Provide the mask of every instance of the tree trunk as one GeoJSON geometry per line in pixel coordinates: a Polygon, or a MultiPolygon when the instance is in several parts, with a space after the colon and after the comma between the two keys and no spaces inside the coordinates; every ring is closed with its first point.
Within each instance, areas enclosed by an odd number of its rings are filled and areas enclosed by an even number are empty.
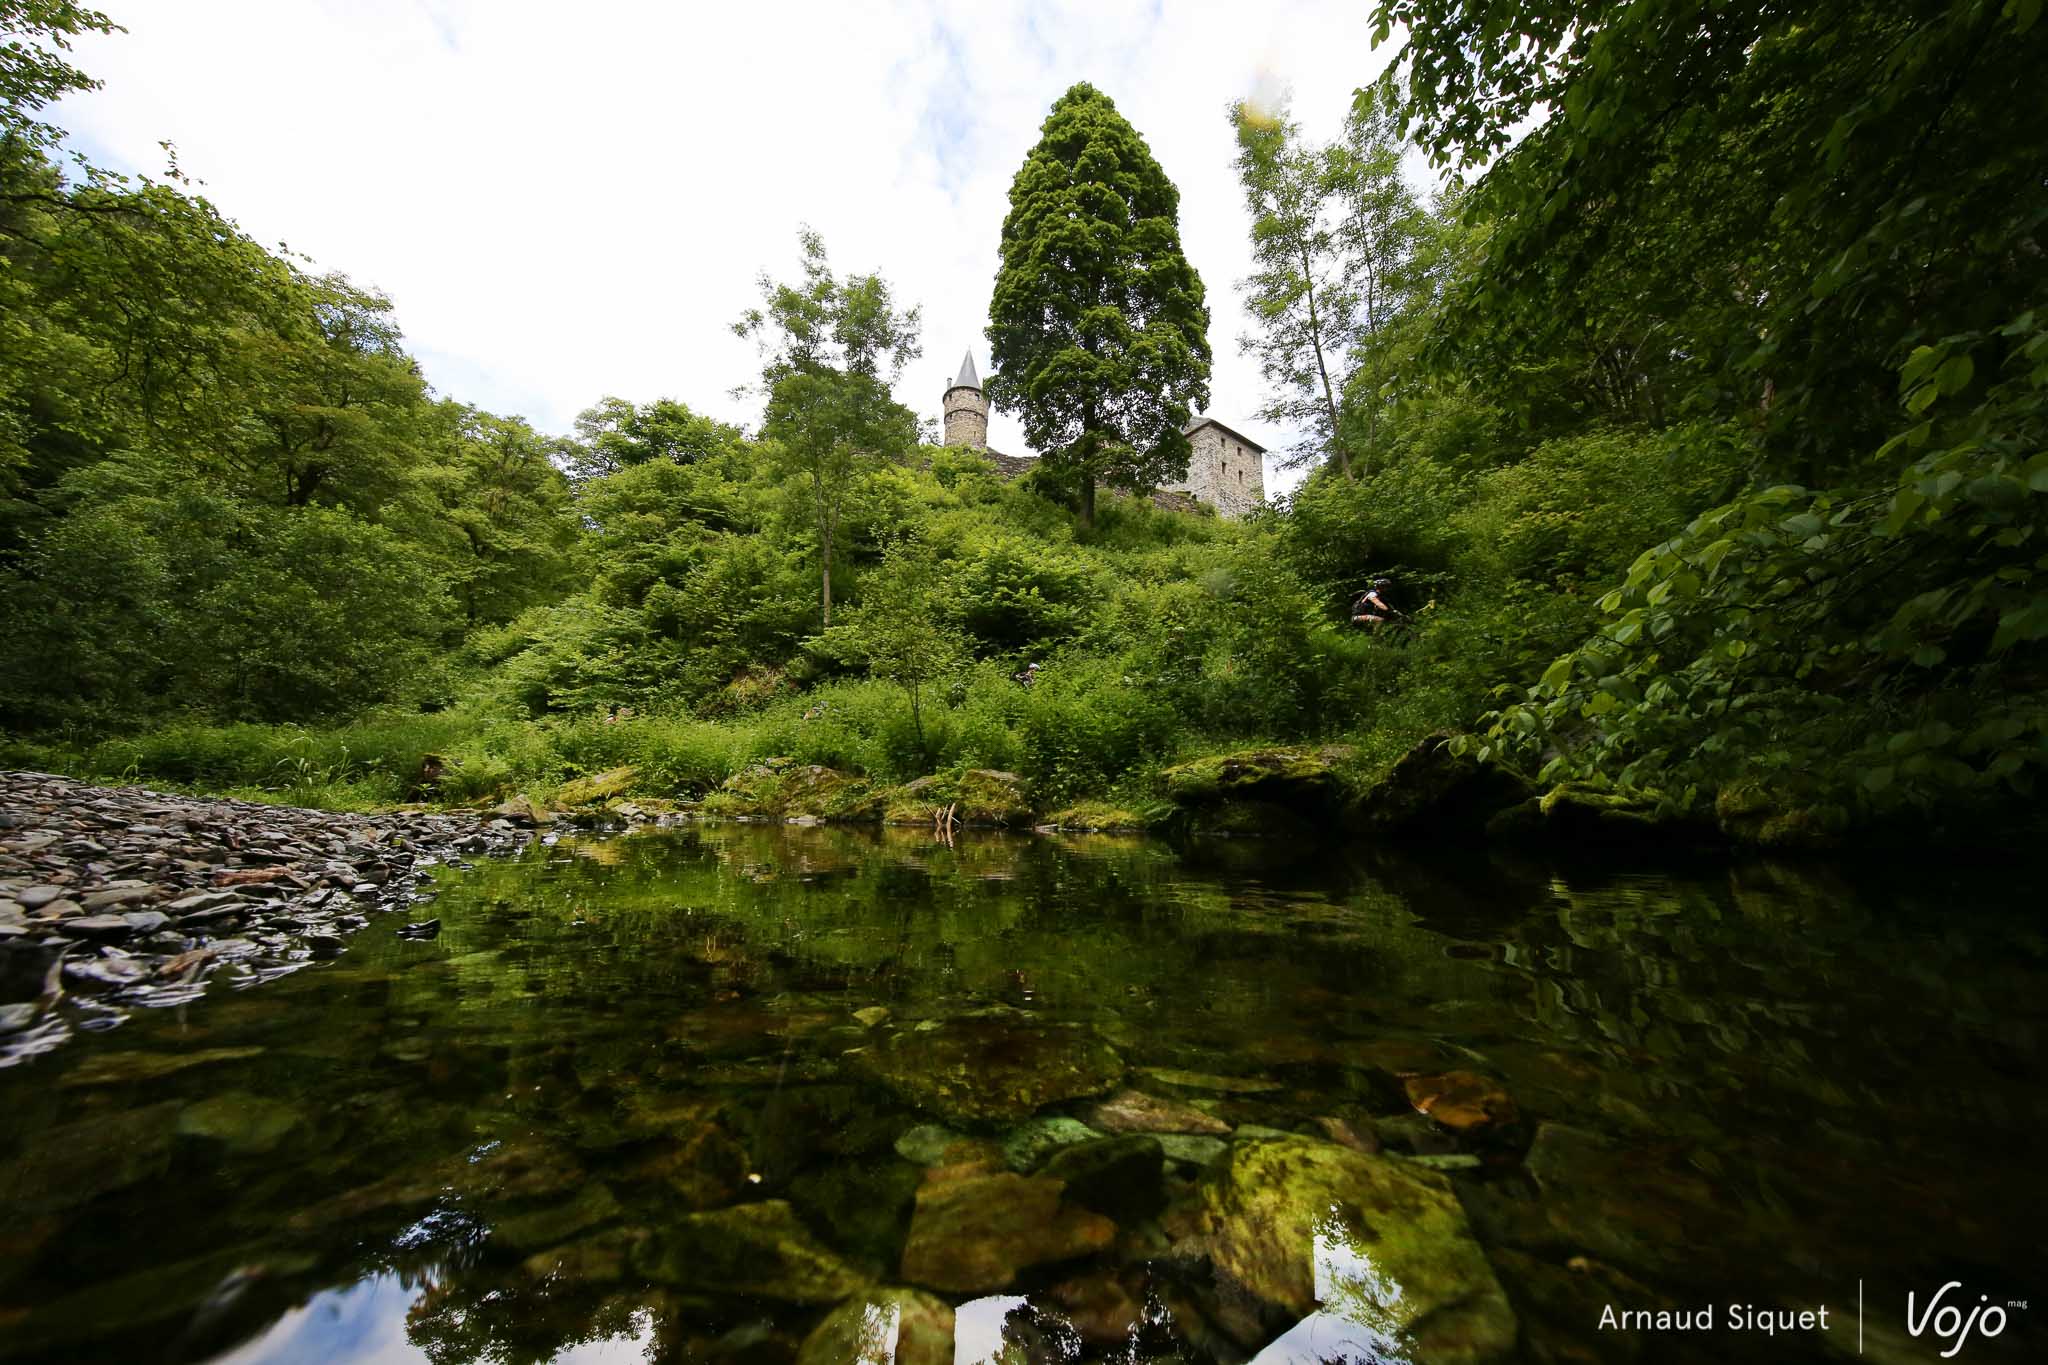
{"type": "Polygon", "coordinates": [[[822,565],[821,578],[822,626],[829,629],[832,605],[831,576],[832,556],[832,545],[829,533],[821,534],[821,551],[822,565]]]}
{"type": "Polygon", "coordinates": [[[1330,425],[1332,450],[1347,481],[1354,478],[1348,455],[1343,441],[1338,411],[1326,365],[1323,342],[1316,305],[1310,258],[1304,245],[1300,255],[1309,316],[1310,335],[1330,425]]]}
{"type": "Polygon", "coordinates": [[[1081,473],[1079,524],[1083,529],[1092,529],[1094,522],[1096,483],[1092,470],[1081,473]]]}

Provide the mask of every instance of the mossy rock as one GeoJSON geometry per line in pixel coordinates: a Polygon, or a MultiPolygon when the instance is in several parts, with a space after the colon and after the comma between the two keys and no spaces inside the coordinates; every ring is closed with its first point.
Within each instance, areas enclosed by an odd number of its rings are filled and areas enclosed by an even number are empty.
{"type": "Polygon", "coordinates": [[[1035,809],[1026,796],[1024,779],[1013,773],[990,769],[970,769],[960,773],[926,776],[884,793],[886,808],[884,817],[889,823],[931,825],[939,811],[950,809],[955,820],[967,826],[1012,828],[1030,825],[1036,818],[1035,809]]]}
{"type": "Polygon", "coordinates": [[[877,1361],[893,1361],[895,1365],[951,1365],[954,1359],[954,1310],[937,1296],[906,1288],[877,1288],[848,1301],[829,1313],[803,1342],[796,1365],[864,1365],[877,1361]]]}
{"type": "Polygon", "coordinates": [[[647,1278],[694,1292],[813,1304],[835,1303],[867,1286],[865,1277],[813,1237],[789,1203],[777,1199],[685,1216],[671,1224],[665,1234],[636,1248],[633,1268],[647,1278]]]}
{"type": "Polygon", "coordinates": [[[1817,850],[1837,847],[1848,824],[1847,811],[1797,791],[1746,779],[1720,789],[1715,802],[1715,823],[1721,833],[1735,842],[1773,850],[1817,850]]]}
{"type": "Polygon", "coordinates": [[[1252,1347],[1278,1328],[1309,1319],[1318,1338],[1342,1339],[1349,1333],[1405,1342],[1412,1358],[1440,1365],[1479,1365],[1512,1357],[1517,1340],[1517,1320],[1447,1178],[1412,1164],[1308,1138],[1240,1141],[1202,1191],[1198,1226],[1225,1298],[1256,1309],[1222,1324],[1252,1347]]]}
{"type": "Polygon", "coordinates": [[[1006,1019],[969,1017],[950,1020],[937,1029],[895,1033],[852,1054],[847,1060],[908,1103],[952,1123],[971,1125],[1022,1120],[1047,1105],[1104,1094],[1115,1088],[1125,1074],[1122,1059],[1109,1044],[1091,1032],[1072,1026],[1021,1023],[1006,1019]]]}
{"type": "Polygon", "coordinates": [[[1085,801],[1064,808],[1045,817],[1045,823],[1058,830],[1097,833],[1143,833],[1158,823],[1157,819],[1135,810],[1105,802],[1085,801]]]}
{"type": "Polygon", "coordinates": [[[594,775],[576,779],[564,784],[556,794],[555,805],[564,808],[595,804],[623,794],[631,788],[638,775],[635,767],[629,765],[616,768],[594,775]]]}
{"type": "Polygon", "coordinates": [[[1261,748],[1202,758],[1170,767],[1161,774],[1169,798],[1183,807],[1204,808],[1235,802],[1282,807],[1318,820],[1333,820],[1344,804],[1344,786],[1336,771],[1354,752],[1343,745],[1315,748],[1261,748]]]}
{"type": "Polygon", "coordinates": [[[1283,839],[1313,836],[1315,825],[1293,809],[1273,802],[1253,800],[1226,800],[1200,807],[1193,813],[1189,827],[1191,832],[1200,835],[1283,839]]]}
{"type": "Polygon", "coordinates": [[[700,804],[704,812],[723,815],[856,823],[878,820],[883,815],[884,798],[866,779],[821,765],[799,765],[773,760],[736,772],[700,804]]]}
{"type": "Polygon", "coordinates": [[[1354,807],[1354,821],[1363,828],[1442,837],[1470,837],[1480,834],[1494,815],[1529,799],[1532,794],[1526,783],[1507,771],[1453,751],[1453,735],[1441,731],[1425,738],[1401,756],[1383,776],[1370,786],[1354,807]]]}
{"type": "Polygon", "coordinates": [[[1538,805],[1546,837],[1567,850],[1572,844],[1666,843],[1696,841],[1705,831],[1666,808],[1654,794],[1634,791],[1613,792],[1569,783],[1554,787],[1540,798],[1538,805]]]}

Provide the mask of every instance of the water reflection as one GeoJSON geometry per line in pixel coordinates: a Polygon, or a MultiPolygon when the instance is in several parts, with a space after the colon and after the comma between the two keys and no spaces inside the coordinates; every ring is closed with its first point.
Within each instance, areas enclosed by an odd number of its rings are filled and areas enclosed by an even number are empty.
{"type": "MultiPolygon", "coordinates": [[[[434,941],[373,924],[342,957],[247,993],[222,992],[12,1069],[0,1088],[0,1360],[722,1360],[751,1362],[1236,1361],[1619,1358],[1597,1329],[1598,1302],[1840,1302],[1859,1277],[1885,1302],[1960,1273],[1995,1298],[2030,1294],[2036,1229],[2013,1213],[2044,1193],[2031,1145],[2048,1117],[2037,1065],[2048,974],[2015,895],[1852,883],[1817,867],[1592,876],[1468,858],[1448,865],[1379,856],[1306,860],[1243,845],[1186,859],[1156,844],[729,826],[534,847],[524,859],[448,873],[434,941]]],[[[1754,1354],[1710,1340],[1691,1359],[1754,1354]]],[[[1830,1345],[1774,1342],[1794,1359],[1830,1345]]]]}

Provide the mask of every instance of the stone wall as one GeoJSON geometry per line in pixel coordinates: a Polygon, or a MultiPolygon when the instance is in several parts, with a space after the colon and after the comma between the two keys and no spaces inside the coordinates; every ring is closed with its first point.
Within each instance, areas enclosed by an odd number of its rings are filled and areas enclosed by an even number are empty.
{"type": "Polygon", "coordinates": [[[947,391],[943,398],[944,446],[986,449],[989,402],[981,390],[956,385],[947,391]]]}
{"type": "Polygon", "coordinates": [[[1263,469],[1260,449],[1216,423],[1205,421],[1188,434],[1193,448],[1186,480],[1162,486],[1165,491],[1184,492],[1215,508],[1220,516],[1229,519],[1241,518],[1263,502],[1263,469]]]}

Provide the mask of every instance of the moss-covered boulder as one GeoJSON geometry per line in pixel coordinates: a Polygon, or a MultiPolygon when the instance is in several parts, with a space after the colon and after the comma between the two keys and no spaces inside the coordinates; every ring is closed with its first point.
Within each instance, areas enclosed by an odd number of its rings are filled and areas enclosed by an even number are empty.
{"type": "Polygon", "coordinates": [[[1574,846],[1690,843],[1712,838],[1712,831],[1685,819],[1651,793],[1632,791],[1608,791],[1571,783],[1558,785],[1542,795],[1538,802],[1542,837],[1552,846],[1566,851],[1574,846]]]}
{"type": "Polygon", "coordinates": [[[1184,806],[1199,806],[1231,801],[1256,801],[1304,811],[1332,812],[1344,789],[1337,775],[1337,766],[1350,758],[1353,751],[1340,745],[1315,748],[1260,748],[1201,758],[1167,768],[1162,775],[1169,798],[1184,806]]]}
{"type": "Polygon", "coordinates": [[[814,1238],[789,1203],[775,1199],[711,1212],[686,1215],[636,1249],[633,1268],[651,1280],[699,1293],[739,1295],[798,1303],[834,1303],[865,1288],[866,1280],[859,1272],[814,1238]]]}
{"type": "Polygon", "coordinates": [[[1531,797],[1532,792],[1520,778],[1468,755],[1453,752],[1453,735],[1441,732],[1426,737],[1399,758],[1383,777],[1371,785],[1353,806],[1353,821],[1362,828],[1433,837],[1467,838],[1482,834],[1490,817],[1531,797]]]}
{"type": "Polygon", "coordinates": [[[937,1028],[899,1031],[849,1055],[848,1062],[910,1104],[953,1123],[972,1124],[1022,1120],[1047,1105],[1104,1094],[1116,1087],[1125,1073],[1122,1059],[1113,1047],[1091,1031],[1074,1026],[1027,1023],[1005,1017],[965,1017],[947,1021],[937,1028]]]}
{"type": "Polygon", "coordinates": [[[876,1288],[846,1302],[827,1315],[802,1344],[796,1365],[871,1365],[875,1362],[891,1362],[895,1365],[950,1365],[954,1358],[954,1310],[932,1294],[905,1288],[876,1288]]]}
{"type": "Polygon", "coordinates": [[[1475,1365],[1511,1357],[1518,1332],[1513,1313],[1446,1177],[1405,1162],[1307,1138],[1241,1140],[1202,1189],[1196,1236],[1210,1256],[1225,1303],[1255,1305],[1255,1311],[1225,1315],[1223,1325],[1251,1347],[1292,1322],[1323,1340],[1356,1339],[1389,1356],[1449,1365],[1475,1365]]]}
{"type": "Polygon", "coordinates": [[[707,814],[748,817],[858,823],[880,820],[884,809],[884,797],[866,779],[821,765],[798,765],[782,759],[752,766],[735,774],[702,801],[700,808],[707,814]]]}
{"type": "Polygon", "coordinates": [[[1027,796],[1025,780],[1016,774],[994,769],[969,769],[959,773],[926,776],[884,793],[887,821],[895,824],[932,824],[940,811],[949,811],[956,822],[967,826],[1011,828],[1028,826],[1036,820],[1034,808],[1027,796]]]}
{"type": "Polygon", "coordinates": [[[601,773],[572,780],[561,787],[556,795],[554,804],[562,809],[595,804],[623,794],[631,788],[637,777],[637,769],[631,766],[622,766],[601,773]]]}
{"type": "Polygon", "coordinates": [[[287,1103],[243,1092],[226,1092],[195,1102],[180,1113],[177,1130],[179,1137],[216,1143],[229,1152],[240,1155],[267,1154],[306,1125],[303,1113],[287,1103]]]}
{"type": "Polygon", "coordinates": [[[1064,1203],[1062,1181],[1003,1172],[928,1183],[920,1189],[902,1264],[903,1279],[950,1293],[989,1293],[1009,1288],[1024,1269],[1093,1254],[1107,1249],[1116,1238],[1116,1225],[1102,1215],[1064,1203]]]}
{"type": "Polygon", "coordinates": [[[1133,1134],[1095,1140],[1061,1148],[1042,1166],[1040,1174],[1064,1182],[1067,1202],[1090,1208],[1127,1224],[1158,1216],[1168,1202],[1164,1181],[1166,1156],[1158,1136],[1133,1134]]]}
{"type": "Polygon", "coordinates": [[[1735,842],[1761,848],[1779,850],[1818,850],[1836,847],[1849,823],[1845,809],[1784,786],[1743,779],[1722,788],[1717,794],[1714,813],[1716,826],[1723,835],[1735,842]]]}

